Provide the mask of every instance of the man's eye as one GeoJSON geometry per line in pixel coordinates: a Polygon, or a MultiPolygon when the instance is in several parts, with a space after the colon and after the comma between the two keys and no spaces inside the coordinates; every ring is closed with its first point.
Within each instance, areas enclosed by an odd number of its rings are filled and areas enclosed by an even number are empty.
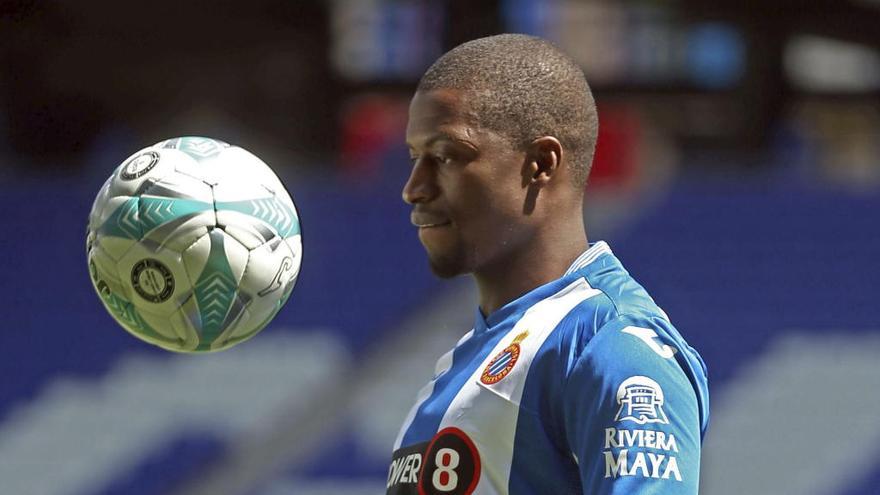
{"type": "MultiPolygon", "coordinates": [[[[441,165],[450,163],[454,160],[450,157],[445,155],[432,154],[427,156],[430,161],[436,164],[440,164],[441,165]]],[[[410,156],[410,162],[412,166],[415,166],[422,157],[418,156],[410,156]]]]}

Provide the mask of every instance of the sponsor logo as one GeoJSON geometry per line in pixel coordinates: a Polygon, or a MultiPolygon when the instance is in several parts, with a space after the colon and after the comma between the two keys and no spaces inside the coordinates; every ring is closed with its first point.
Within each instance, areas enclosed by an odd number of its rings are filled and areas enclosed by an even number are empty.
{"type": "Polygon", "coordinates": [[[646,448],[662,450],[670,452],[679,452],[675,436],[662,431],[637,429],[633,430],[611,428],[605,428],[605,449],[618,448],[646,448]]]}
{"type": "Polygon", "coordinates": [[[127,181],[139,178],[147,173],[156,166],[159,160],[159,154],[153,151],[147,151],[132,158],[124,165],[120,174],[120,178],[127,181]]]}
{"type": "Polygon", "coordinates": [[[677,458],[674,454],[679,452],[674,434],[653,430],[632,430],[610,428],[605,428],[604,458],[605,464],[605,478],[613,478],[631,476],[640,476],[645,478],[682,480],[677,458]]]}
{"type": "Polygon", "coordinates": [[[144,299],[153,303],[161,303],[169,299],[173,293],[174,289],[174,279],[170,270],[164,264],[154,259],[148,258],[140,261],[133,266],[131,273],[131,283],[136,292],[144,299]]]}
{"type": "Polygon", "coordinates": [[[453,427],[448,427],[438,432],[432,440],[425,453],[423,467],[419,476],[418,489],[419,495],[469,495],[473,493],[480,478],[481,464],[479,453],[473,441],[460,429],[453,427]]]}
{"type": "Polygon", "coordinates": [[[632,376],[620,384],[616,396],[616,400],[620,407],[614,421],[632,421],[642,425],[648,423],[668,424],[668,420],[663,409],[664,399],[663,391],[657,382],[645,376],[632,376]]]}
{"type": "Polygon", "coordinates": [[[647,478],[664,479],[674,479],[678,481],[682,481],[676,457],[648,452],[640,452],[632,453],[625,449],[620,449],[616,455],[611,451],[604,451],[605,463],[605,478],[616,478],[620,476],[639,476],[647,478]]]}
{"type": "Polygon", "coordinates": [[[528,329],[518,335],[511,344],[494,357],[484,369],[480,379],[483,384],[490,385],[497,383],[508,375],[515,365],[521,353],[520,343],[528,336],[528,329]]]}
{"type": "MultiPolygon", "coordinates": [[[[676,454],[680,451],[674,434],[652,429],[621,429],[610,427],[605,429],[604,454],[606,479],[629,476],[640,476],[646,478],[682,480],[676,454]]],[[[620,407],[614,419],[619,422],[631,421],[640,425],[651,424],[664,425],[670,423],[663,409],[664,397],[662,389],[656,381],[644,376],[632,376],[623,381],[617,390],[616,399],[620,407]]]]}
{"type": "Polygon", "coordinates": [[[401,448],[394,452],[388,475],[386,486],[386,495],[469,495],[473,493],[480,478],[481,464],[479,453],[473,441],[460,428],[448,427],[440,431],[429,441],[401,448]]]}
{"type": "Polygon", "coordinates": [[[413,445],[399,449],[393,453],[391,465],[390,463],[386,487],[388,495],[404,495],[417,494],[418,490],[417,486],[419,473],[422,466],[423,455],[430,442],[423,442],[418,444],[413,445]]]}

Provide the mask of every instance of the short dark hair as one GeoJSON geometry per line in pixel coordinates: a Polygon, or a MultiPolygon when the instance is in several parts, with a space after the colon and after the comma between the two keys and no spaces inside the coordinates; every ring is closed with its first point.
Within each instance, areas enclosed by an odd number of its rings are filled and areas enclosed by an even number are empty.
{"type": "Polygon", "coordinates": [[[554,135],[568,152],[567,161],[572,167],[574,181],[580,188],[585,184],[589,174],[598,131],[598,117],[592,94],[580,67],[550,42],[537,37],[519,34],[502,34],[473,40],[460,45],[443,55],[429,68],[420,81],[418,91],[426,91],[440,88],[477,91],[480,97],[470,100],[478,124],[509,138],[513,145],[522,148],[538,137],[554,135]]]}

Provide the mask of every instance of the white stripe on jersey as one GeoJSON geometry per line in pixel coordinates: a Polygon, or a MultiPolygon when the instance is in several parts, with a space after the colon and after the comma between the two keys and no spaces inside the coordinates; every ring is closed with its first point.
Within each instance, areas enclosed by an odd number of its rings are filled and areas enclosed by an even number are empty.
{"type": "Polygon", "coordinates": [[[592,262],[601,255],[606,253],[613,254],[610,248],[605,241],[599,241],[594,244],[577,258],[571,265],[565,273],[565,275],[568,275],[583,268],[592,262]]]}
{"type": "Polygon", "coordinates": [[[506,493],[509,480],[520,400],[531,363],[539,349],[564,317],[581,302],[602,293],[599,289],[593,289],[584,278],[579,278],[555,294],[533,305],[487,355],[482,364],[477,368],[452,401],[439,426],[438,431],[450,426],[454,426],[466,432],[475,444],[481,458],[493,460],[482,462],[483,470],[474,494],[489,494],[506,493]],[[521,342],[518,360],[508,376],[493,385],[485,386],[480,381],[481,374],[492,359],[513,343],[514,339],[527,329],[529,334],[521,342]],[[504,405],[500,402],[502,398],[511,404],[504,405]],[[493,393],[499,396],[492,399],[493,393]]]}
{"type": "Polygon", "coordinates": [[[398,450],[401,446],[402,440],[404,436],[409,429],[421,405],[432,395],[435,382],[443,374],[451,368],[453,361],[453,355],[456,349],[473,336],[474,330],[472,329],[459,339],[455,347],[439,358],[435,366],[434,377],[418,392],[415,404],[411,409],[405,419],[402,427],[399,432],[394,444],[393,451],[398,450]]]}

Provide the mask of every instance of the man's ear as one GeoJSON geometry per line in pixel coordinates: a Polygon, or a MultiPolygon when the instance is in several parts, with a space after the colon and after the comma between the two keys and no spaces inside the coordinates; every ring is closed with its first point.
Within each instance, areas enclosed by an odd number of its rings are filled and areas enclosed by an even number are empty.
{"type": "Polygon", "coordinates": [[[557,174],[563,158],[563,151],[561,143],[555,137],[549,136],[545,136],[533,140],[528,146],[526,150],[526,169],[523,180],[530,184],[538,186],[546,186],[557,174]]]}

